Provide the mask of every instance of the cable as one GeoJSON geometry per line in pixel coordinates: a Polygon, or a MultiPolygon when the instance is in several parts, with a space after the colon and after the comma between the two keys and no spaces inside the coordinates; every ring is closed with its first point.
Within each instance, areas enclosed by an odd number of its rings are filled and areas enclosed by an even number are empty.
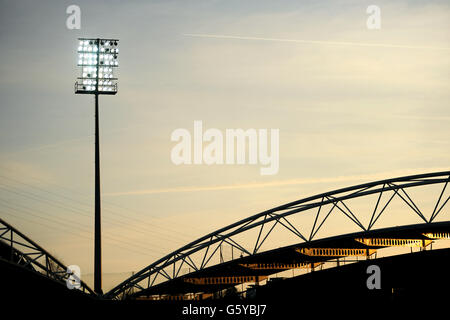
{"type": "MultiPolygon", "coordinates": [[[[46,181],[45,183],[54,185],[55,186],[61,189],[69,190],[71,194],[76,193],[84,197],[87,197],[92,198],[92,196],[91,195],[87,195],[78,191],[69,188],[65,186],[62,186],[53,182],[50,182],[46,181]]],[[[126,208],[105,200],[102,200],[102,203],[105,203],[115,207],[119,208],[142,215],[142,213],[126,208]]],[[[26,183],[7,177],[0,175],[0,177],[26,185],[27,185],[26,183]]],[[[38,182],[42,183],[42,180],[36,179],[38,178],[28,177],[38,182]]],[[[76,201],[80,203],[82,203],[82,202],[63,196],[61,196],[72,201],[76,201]]],[[[185,225],[174,221],[173,224],[176,224],[182,226],[184,229],[185,225]]],[[[165,229],[169,231],[175,231],[172,229],[162,227],[158,227],[164,229],[165,229]]],[[[49,191],[44,189],[41,189],[43,191],[51,194],[53,193],[49,191]]],[[[196,229],[203,232],[204,230],[197,229],[194,225],[190,228],[196,229]]],[[[156,219],[156,220],[159,218],[153,217],[155,216],[150,216],[147,218],[156,219]]],[[[29,186],[33,188],[40,189],[34,186],[30,185],[27,186],[29,186]]],[[[122,217],[129,218],[128,216],[124,216],[122,217]]],[[[142,222],[147,223],[149,223],[144,221],[140,220],[142,222]]],[[[187,237],[191,237],[190,235],[186,235],[187,237]]]]}
{"type": "MultiPolygon", "coordinates": [[[[12,190],[12,187],[8,187],[0,185],[0,189],[1,188],[6,191],[12,193],[34,200],[48,203],[53,206],[58,207],[65,210],[70,210],[76,214],[91,218],[93,213],[85,213],[88,211],[81,211],[81,210],[68,205],[59,201],[51,200],[47,198],[41,196],[37,196],[36,194],[26,191],[21,190],[22,193],[12,190]],[[57,205],[58,203],[62,203],[62,205],[57,205]]],[[[122,228],[124,222],[114,218],[106,217],[105,221],[109,223],[114,224],[122,228]],[[110,218],[114,221],[109,221],[110,218]],[[117,220],[119,222],[113,222],[117,220]]],[[[143,231],[138,229],[134,227],[128,227],[133,229],[137,232],[147,235],[149,233],[160,233],[155,231],[143,231]]],[[[173,238],[169,238],[165,233],[161,235],[169,241],[177,243],[179,246],[179,242],[175,242],[173,238]]],[[[184,239],[180,241],[185,241],[184,239]]]]}
{"type": "MultiPolygon", "coordinates": [[[[34,220],[27,217],[23,217],[21,216],[19,217],[10,213],[1,211],[3,212],[0,213],[7,215],[35,224],[38,224],[54,231],[56,227],[50,226],[39,221],[34,220]]],[[[133,251],[142,255],[151,256],[153,260],[156,257],[140,251],[138,251],[132,248],[129,248],[119,245],[116,244],[116,246],[128,251],[133,251]]],[[[89,240],[93,240],[91,236],[84,236],[73,232],[69,230],[62,230],[65,232],[70,233],[78,237],[81,237],[89,240]]],[[[40,217],[40,219],[44,219],[45,221],[45,217],[40,217]]],[[[115,241],[117,240],[109,239],[107,239],[111,241],[111,240],[115,241]]]]}
{"type": "MultiPolygon", "coordinates": [[[[71,201],[79,203],[85,206],[91,207],[89,206],[92,206],[81,201],[73,199],[63,195],[59,194],[34,186],[28,184],[15,179],[14,179],[0,175],[0,177],[18,183],[22,184],[29,187],[37,190],[46,192],[46,193],[67,199],[71,201]]],[[[125,218],[134,222],[138,221],[147,224],[149,223],[142,220],[134,218],[129,218],[131,217],[121,214],[120,214],[115,211],[108,209],[106,211],[125,218]]],[[[157,228],[165,229],[169,231],[173,234],[174,233],[178,235],[182,235],[184,233],[170,229],[158,226],[160,227],[157,228]]],[[[158,233],[164,236],[168,236],[164,233],[152,230],[151,233],[158,233]]],[[[185,235],[191,240],[191,236],[190,236],[185,235]]],[[[183,242],[187,241],[186,239],[182,239],[183,242]]],[[[63,206],[67,206],[66,202],[63,206]]],[[[129,209],[124,208],[123,209],[127,210],[129,209]]],[[[76,193],[81,194],[81,193],[76,192],[76,193]]],[[[118,221],[118,219],[114,220],[118,221]]],[[[122,223],[122,221],[118,222],[122,223]]],[[[183,227],[185,227],[184,224],[183,227]]]]}
{"type": "MultiPolygon", "coordinates": [[[[90,230],[82,227],[80,227],[78,223],[69,224],[65,221],[58,220],[54,218],[51,218],[43,216],[37,215],[34,211],[39,211],[41,210],[32,209],[23,205],[13,204],[14,206],[18,207],[26,213],[36,217],[44,219],[60,225],[66,226],[72,230],[75,228],[83,232],[90,233],[92,232],[90,230]]],[[[127,243],[134,247],[140,247],[145,250],[156,252],[160,254],[164,254],[163,252],[148,248],[136,243],[127,241],[123,239],[118,239],[107,235],[103,235],[104,238],[109,239],[123,243],[127,243]]],[[[17,208],[12,207],[6,200],[0,199],[0,201],[4,203],[4,206],[9,207],[10,209],[18,211],[17,208]]]]}

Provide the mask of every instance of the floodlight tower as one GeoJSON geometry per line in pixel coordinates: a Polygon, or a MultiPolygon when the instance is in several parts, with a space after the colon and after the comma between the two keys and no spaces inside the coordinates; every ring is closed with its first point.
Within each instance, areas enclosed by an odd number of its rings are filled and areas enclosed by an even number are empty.
{"type": "Polygon", "coordinates": [[[114,77],[113,70],[118,67],[118,39],[79,38],[78,55],[78,65],[81,71],[81,76],[77,78],[75,85],[75,94],[91,94],[95,95],[95,229],[94,252],[94,291],[98,294],[102,294],[102,275],[101,252],[101,211],[100,188],[100,164],[99,141],[99,127],[98,96],[102,94],[113,95],[117,94],[117,78],[114,77]]]}

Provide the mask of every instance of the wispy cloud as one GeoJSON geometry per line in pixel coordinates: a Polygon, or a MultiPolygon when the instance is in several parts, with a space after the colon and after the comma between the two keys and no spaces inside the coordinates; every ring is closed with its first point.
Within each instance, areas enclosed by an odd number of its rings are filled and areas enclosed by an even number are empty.
{"type": "Polygon", "coordinates": [[[405,119],[411,119],[423,121],[450,121],[450,117],[448,116],[434,116],[420,115],[422,116],[416,115],[397,114],[391,116],[405,119]]]}
{"type": "MultiPolygon", "coordinates": [[[[66,148],[80,142],[85,142],[94,141],[94,134],[91,134],[80,137],[67,139],[58,141],[53,143],[36,145],[32,147],[24,148],[20,149],[16,151],[6,152],[0,152],[0,160],[10,159],[11,158],[13,159],[18,156],[22,156],[27,153],[36,153],[41,151],[45,151],[49,149],[66,148]]],[[[118,129],[114,130],[103,131],[101,136],[105,136],[113,134],[122,133],[127,131],[134,130],[139,127],[144,127],[144,125],[137,124],[132,126],[118,129]]]]}
{"type": "Polygon", "coordinates": [[[391,177],[406,175],[419,174],[425,172],[436,172],[449,170],[450,168],[420,168],[416,169],[407,169],[388,172],[369,174],[330,177],[322,178],[291,179],[266,182],[255,182],[236,184],[208,186],[191,186],[155,189],[148,189],[129,191],[105,193],[102,196],[130,196],[147,195],[167,193],[205,192],[206,191],[220,191],[244,189],[262,188],[295,185],[343,182],[362,181],[360,180],[371,181],[390,178],[391,177]]]}
{"type": "Polygon", "coordinates": [[[279,38],[257,37],[250,36],[230,35],[208,34],[185,33],[184,36],[205,38],[226,39],[243,40],[264,41],[287,42],[295,43],[310,44],[327,45],[350,46],[373,47],[393,48],[406,49],[421,49],[444,50],[450,50],[450,47],[423,46],[401,45],[395,44],[375,43],[353,42],[332,41],[310,40],[295,39],[279,38]]]}

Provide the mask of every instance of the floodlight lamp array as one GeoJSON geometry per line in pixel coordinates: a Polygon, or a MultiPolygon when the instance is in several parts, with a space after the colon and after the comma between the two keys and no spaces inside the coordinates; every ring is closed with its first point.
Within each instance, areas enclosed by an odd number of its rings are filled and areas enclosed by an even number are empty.
{"type": "Polygon", "coordinates": [[[117,79],[114,75],[114,68],[118,67],[118,55],[119,51],[118,46],[118,40],[114,39],[90,39],[80,38],[78,48],[78,65],[81,71],[81,75],[75,85],[75,89],[76,93],[95,94],[113,94],[117,93],[117,79]]]}

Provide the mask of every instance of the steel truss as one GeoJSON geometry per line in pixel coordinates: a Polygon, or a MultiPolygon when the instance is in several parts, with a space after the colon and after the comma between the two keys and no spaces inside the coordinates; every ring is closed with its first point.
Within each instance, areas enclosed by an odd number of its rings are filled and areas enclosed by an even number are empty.
{"type": "Polygon", "coordinates": [[[314,240],[318,232],[331,214],[339,212],[343,214],[362,231],[370,231],[385,211],[394,197],[398,197],[411,209],[411,213],[416,215],[427,224],[432,224],[449,200],[450,196],[442,198],[450,180],[450,171],[440,172],[414,175],[372,182],[344,188],[298,200],[254,215],[208,234],[184,246],[160,259],[146,267],[115,287],[105,294],[105,298],[116,299],[124,298],[136,291],[145,290],[157,284],[157,280],[170,281],[179,277],[182,266],[187,266],[195,272],[202,270],[209,266],[213,256],[221,254],[221,246],[226,243],[243,255],[250,256],[255,255],[260,252],[261,247],[276,226],[281,226],[296,235],[300,241],[307,243],[314,240]],[[428,219],[415,203],[406,190],[410,188],[429,185],[442,184],[442,188],[432,212],[428,219]],[[346,205],[345,201],[374,194],[378,195],[369,223],[365,225],[358,219],[357,215],[346,205]],[[302,233],[288,220],[289,216],[304,212],[309,210],[317,210],[311,230],[307,234],[302,233]],[[251,249],[247,249],[231,237],[255,228],[259,229],[257,238],[251,249]],[[195,263],[191,256],[202,251],[201,263],[195,263]],[[392,194],[383,205],[381,200],[383,195],[392,190],[392,194]],[[322,212],[322,208],[329,204],[331,208],[326,213],[322,212]],[[269,226],[273,222],[268,231],[263,230],[265,226],[269,226]]]}
{"type": "MultiPolygon", "coordinates": [[[[51,279],[66,285],[66,281],[71,275],[68,271],[67,267],[32,240],[23,234],[0,218],[0,242],[6,245],[9,250],[9,254],[4,255],[0,257],[2,259],[40,273],[51,279]]],[[[85,293],[96,295],[84,282],[80,280],[80,290],[85,293]]]]}

